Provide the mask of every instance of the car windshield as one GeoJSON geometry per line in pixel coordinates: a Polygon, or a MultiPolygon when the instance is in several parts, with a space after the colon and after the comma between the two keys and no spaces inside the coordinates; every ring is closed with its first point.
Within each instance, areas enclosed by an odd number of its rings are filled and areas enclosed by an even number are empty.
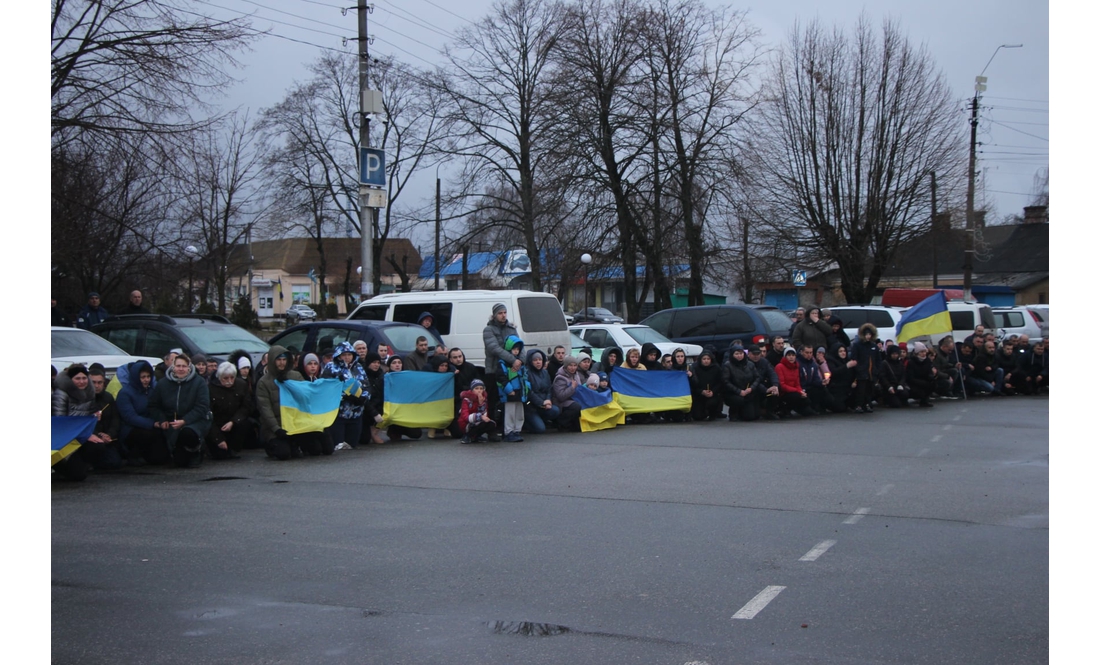
{"type": "Polygon", "coordinates": [[[392,326],[384,328],[382,331],[390,341],[390,345],[393,349],[402,354],[414,351],[416,347],[416,339],[421,336],[427,337],[430,346],[434,346],[443,343],[421,326],[417,325],[409,325],[407,326],[392,326]]]}
{"type": "Polygon", "coordinates": [[[607,317],[611,317],[615,316],[612,312],[604,308],[590,308],[588,311],[590,315],[595,316],[607,317]]]}
{"type": "Polygon", "coordinates": [[[108,341],[93,333],[73,329],[64,331],[59,330],[51,331],[51,357],[61,357],[94,355],[111,356],[128,356],[126,352],[108,341]]]}
{"type": "Polygon", "coordinates": [[[660,343],[673,343],[669,339],[651,328],[647,326],[640,326],[636,327],[628,327],[624,329],[626,333],[640,344],[649,343],[659,344],[660,343]]]}
{"type": "Polygon", "coordinates": [[[238,349],[242,349],[250,353],[261,353],[269,350],[269,344],[250,333],[246,330],[235,325],[215,324],[206,323],[201,325],[179,327],[180,332],[190,339],[196,347],[206,354],[229,354],[238,349]]]}
{"type": "Polygon", "coordinates": [[[790,318],[782,311],[775,309],[759,309],[757,311],[764,321],[768,329],[769,333],[776,334],[782,333],[785,334],[790,328],[792,322],[790,318]]]}
{"type": "Polygon", "coordinates": [[[571,347],[577,349],[591,346],[587,342],[575,333],[570,331],[571,347]]]}

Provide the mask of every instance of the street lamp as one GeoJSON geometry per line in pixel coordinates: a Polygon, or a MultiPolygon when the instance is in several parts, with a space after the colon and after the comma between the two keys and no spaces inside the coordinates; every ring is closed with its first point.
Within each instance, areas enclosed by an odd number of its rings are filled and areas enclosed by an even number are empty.
{"type": "Polygon", "coordinates": [[[979,102],[981,93],[985,91],[987,78],[983,75],[1001,48],[1022,48],[1024,44],[1003,44],[998,46],[982,71],[975,79],[975,92],[972,99],[970,125],[970,144],[967,191],[966,200],[966,243],[964,255],[964,297],[967,301],[972,299],[972,281],[973,257],[975,250],[975,213],[974,208],[976,152],[979,102]]]}
{"type": "Polygon", "coordinates": [[[188,257],[188,274],[189,278],[188,287],[188,297],[187,304],[189,313],[194,312],[193,295],[193,273],[192,266],[194,257],[198,255],[198,250],[194,245],[189,245],[184,248],[185,255],[186,253],[188,257]]]}
{"type": "Polygon", "coordinates": [[[588,315],[588,310],[589,266],[592,261],[592,256],[588,252],[581,255],[580,260],[585,268],[584,293],[584,314],[586,318],[588,315]]]}

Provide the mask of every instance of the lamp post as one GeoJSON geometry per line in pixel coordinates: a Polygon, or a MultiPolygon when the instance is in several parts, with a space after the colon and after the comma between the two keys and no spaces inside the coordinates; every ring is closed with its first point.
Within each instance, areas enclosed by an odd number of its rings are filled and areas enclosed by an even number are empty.
{"type": "Polygon", "coordinates": [[[185,255],[186,253],[188,257],[188,275],[189,279],[188,286],[188,295],[187,302],[188,312],[191,313],[194,311],[193,298],[193,271],[192,267],[193,263],[193,258],[198,255],[198,250],[194,245],[189,245],[184,248],[185,255]]]}
{"type": "Polygon", "coordinates": [[[581,255],[580,260],[585,268],[584,293],[584,316],[588,317],[588,296],[589,266],[592,261],[592,257],[588,252],[581,255]]]}
{"type": "Polygon", "coordinates": [[[975,213],[974,209],[976,153],[978,120],[978,112],[981,93],[985,91],[987,78],[983,75],[1001,48],[1022,48],[1024,44],[1003,44],[998,46],[982,71],[975,79],[975,93],[972,99],[970,123],[970,143],[966,205],[966,246],[964,254],[964,297],[967,301],[972,299],[972,280],[973,258],[975,250],[975,213]]]}

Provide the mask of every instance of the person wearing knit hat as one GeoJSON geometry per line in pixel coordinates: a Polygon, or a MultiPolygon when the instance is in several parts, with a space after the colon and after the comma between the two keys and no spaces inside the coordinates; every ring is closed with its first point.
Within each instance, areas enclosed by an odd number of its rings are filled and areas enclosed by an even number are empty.
{"type": "Polygon", "coordinates": [[[470,388],[461,394],[461,404],[457,421],[457,427],[461,435],[460,443],[469,444],[486,440],[493,442],[499,441],[496,431],[498,425],[491,417],[489,410],[488,390],[484,382],[478,378],[471,381],[470,388]]]}
{"type": "MultiPolygon", "coordinates": [[[[369,350],[363,359],[364,372],[367,378],[367,386],[369,390],[369,400],[371,408],[377,413],[384,413],[384,379],[386,370],[383,366],[381,356],[376,352],[369,350]]],[[[375,444],[381,444],[385,442],[380,435],[380,431],[373,422],[365,422],[360,440],[360,445],[375,444]]]]}
{"type": "Polygon", "coordinates": [[[199,352],[193,355],[191,359],[195,366],[196,373],[205,380],[209,380],[210,377],[207,374],[206,360],[207,360],[206,356],[203,353],[199,352]]]}
{"type": "MultiPolygon", "coordinates": [[[[484,361],[485,375],[492,378],[486,381],[491,385],[496,384],[499,371],[502,363],[517,372],[524,366],[523,359],[513,356],[505,347],[506,340],[512,336],[518,337],[518,330],[512,323],[508,321],[506,304],[497,303],[492,306],[492,315],[483,330],[482,337],[484,348],[484,361]]],[[[499,391],[495,389],[488,389],[489,411],[494,422],[503,423],[503,417],[498,418],[499,391]]]]}
{"type": "Polygon", "coordinates": [[[909,396],[917,400],[919,406],[928,408],[933,406],[930,400],[934,392],[936,380],[936,371],[926,346],[920,342],[914,342],[913,347],[913,352],[910,356],[905,366],[905,372],[906,382],[909,387],[909,396]]]}
{"type": "Polygon", "coordinates": [[[379,424],[384,418],[371,407],[367,390],[367,376],[350,342],[344,341],[337,345],[332,361],[323,367],[322,378],[334,378],[343,382],[346,387],[340,403],[337,416],[326,432],[331,439],[322,450],[322,454],[330,454],[334,450],[357,448],[361,439],[364,422],[379,424]]]}

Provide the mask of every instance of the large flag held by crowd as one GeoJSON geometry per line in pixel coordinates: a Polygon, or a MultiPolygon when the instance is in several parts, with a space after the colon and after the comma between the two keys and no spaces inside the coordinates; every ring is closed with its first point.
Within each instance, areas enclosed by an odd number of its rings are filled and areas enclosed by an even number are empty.
{"type": "Polygon", "coordinates": [[[646,371],[618,368],[610,374],[610,386],[614,394],[614,398],[627,414],[646,413],[654,413],[666,411],[690,411],[692,403],[689,381],[686,372],[666,371],[646,371]]]}
{"type": "Polygon", "coordinates": [[[916,337],[927,336],[940,333],[949,333],[953,330],[944,292],[939,291],[904,312],[897,324],[897,342],[905,342],[916,337]]]}
{"type": "Polygon", "coordinates": [[[613,428],[618,425],[625,424],[625,413],[623,409],[614,399],[613,392],[609,389],[598,391],[582,386],[577,388],[573,394],[572,399],[581,406],[580,419],[580,427],[582,432],[587,432],[613,428]]]}
{"type": "Polygon", "coordinates": [[[454,377],[452,373],[444,373],[413,371],[387,373],[384,378],[383,427],[396,425],[413,428],[432,428],[441,429],[447,427],[454,418],[454,377]]]}
{"type": "Polygon", "coordinates": [[[280,417],[282,426],[289,435],[320,431],[332,425],[337,416],[342,397],[347,389],[358,387],[358,381],[350,380],[356,386],[346,386],[343,381],[332,377],[311,382],[303,381],[277,381],[280,393],[280,417]]]}
{"type": "Polygon", "coordinates": [[[86,441],[94,432],[97,421],[96,416],[51,416],[51,466],[64,459],[77,450],[82,442],[86,441]]]}

